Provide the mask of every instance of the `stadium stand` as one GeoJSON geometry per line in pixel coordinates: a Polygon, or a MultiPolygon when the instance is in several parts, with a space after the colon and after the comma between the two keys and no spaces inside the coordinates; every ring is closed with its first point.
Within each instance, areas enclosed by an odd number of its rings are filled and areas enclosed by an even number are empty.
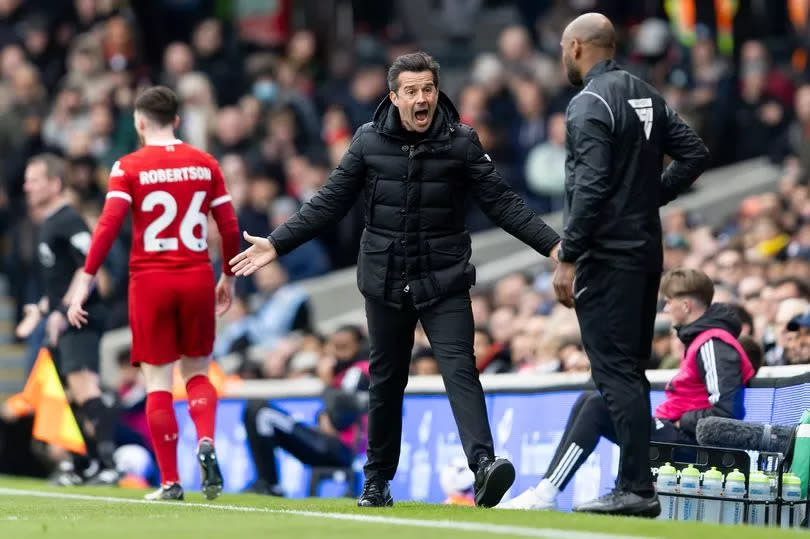
{"type": "MultiPolygon", "coordinates": [[[[442,88],[454,99],[465,122],[473,125],[504,176],[538,212],[558,210],[561,174],[542,174],[560,153],[559,121],[573,90],[564,85],[558,65],[558,37],[565,22],[579,12],[568,2],[276,2],[263,13],[240,12],[237,1],[194,0],[180,3],[105,1],[12,0],[0,4],[0,215],[3,255],[0,289],[0,395],[18,390],[41,342],[17,343],[12,332],[25,304],[36,298],[34,227],[26,215],[21,175],[27,158],[48,148],[70,159],[70,192],[91,226],[98,215],[110,167],[117,158],[138,145],[131,123],[132,98],[148,84],[163,83],[176,89],[184,101],[179,137],[211,152],[221,161],[243,229],[264,235],[315,192],[348,145],[352,132],[368,119],[385,91],[385,67],[392,56],[424,47],[442,62],[442,88]]],[[[807,186],[810,91],[806,76],[806,21],[791,19],[780,1],[740,6],[731,32],[701,8],[692,22],[670,18],[663,2],[592,2],[576,2],[581,9],[600,9],[621,28],[622,63],[653,83],[708,142],[716,167],[699,182],[695,192],[665,213],[667,265],[699,266],[719,283],[718,299],[740,303],[752,315],[754,335],[765,350],[767,364],[810,363],[807,330],[787,331],[786,322],[808,305],[785,301],[806,299],[810,267],[810,191],[807,186]]],[[[321,335],[346,322],[363,322],[353,272],[363,212],[356,208],[332,230],[253,279],[239,281],[239,300],[220,326],[225,335],[234,324],[249,323],[282,285],[305,294],[288,333],[259,342],[237,337],[219,358],[226,371],[247,378],[314,378],[319,359],[327,355],[321,335]]],[[[554,305],[547,265],[512,238],[490,228],[485,217],[472,206],[468,218],[480,280],[474,296],[481,372],[539,373],[588,370],[572,314],[554,305]]],[[[105,345],[105,381],[118,384],[118,366],[126,351],[126,233],[105,266],[104,291],[113,309],[105,345]]],[[[653,367],[677,355],[663,313],[653,367]]],[[[420,372],[431,372],[429,345],[420,333],[414,353],[422,358],[420,372]]],[[[216,236],[209,239],[215,265],[221,265],[216,236]]],[[[559,215],[548,221],[559,227],[559,215]]]]}

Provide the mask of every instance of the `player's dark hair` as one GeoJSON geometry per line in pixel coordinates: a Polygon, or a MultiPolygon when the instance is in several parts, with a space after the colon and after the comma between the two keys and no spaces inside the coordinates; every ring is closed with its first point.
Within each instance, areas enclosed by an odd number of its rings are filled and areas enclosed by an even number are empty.
{"type": "Polygon", "coordinates": [[[177,116],[180,104],[179,99],[175,92],[169,88],[164,86],[154,86],[141,93],[136,99],[134,105],[135,110],[140,112],[159,125],[164,126],[172,124],[177,116]]]}
{"type": "Polygon", "coordinates": [[[62,189],[64,189],[66,183],[67,165],[65,160],[61,157],[52,153],[42,153],[32,157],[27,164],[41,163],[45,165],[47,177],[53,179],[59,179],[62,189]]]}
{"type": "Polygon", "coordinates": [[[399,87],[399,75],[403,72],[416,72],[431,71],[434,84],[438,89],[439,83],[439,74],[440,66],[433,57],[424,52],[416,52],[399,56],[394,60],[387,73],[387,80],[389,88],[392,92],[397,92],[399,87]]]}

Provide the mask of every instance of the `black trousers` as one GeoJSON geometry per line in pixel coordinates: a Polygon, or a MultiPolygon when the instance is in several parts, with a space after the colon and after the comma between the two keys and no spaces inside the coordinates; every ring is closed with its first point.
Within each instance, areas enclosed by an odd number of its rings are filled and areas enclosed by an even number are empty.
{"type": "MultiPolygon", "coordinates": [[[[614,443],[618,443],[615,429],[610,411],[604,398],[596,391],[586,391],[578,398],[569,416],[563,436],[544,477],[562,491],[579,468],[593,451],[602,436],[614,443]]],[[[651,434],[651,440],[659,442],[690,444],[697,444],[694,437],[677,428],[668,420],[648,417],[647,421],[651,434]]]]}
{"type": "Polygon", "coordinates": [[[588,261],[577,265],[575,286],[576,312],[579,321],[584,349],[590,361],[593,380],[606,405],[612,420],[616,443],[620,446],[621,454],[616,488],[645,495],[653,493],[652,480],[649,464],[650,414],[649,383],[642,368],[650,356],[661,272],[630,271],[588,261]]]}
{"type": "Polygon", "coordinates": [[[410,358],[414,342],[414,332],[417,322],[421,322],[439,366],[461,441],[471,469],[476,470],[478,460],[482,457],[492,458],[494,454],[492,437],[488,421],[484,395],[475,364],[473,349],[474,325],[469,294],[465,292],[444,298],[428,308],[417,310],[411,304],[402,311],[367,299],[366,304],[370,343],[370,387],[368,449],[365,470],[366,478],[392,480],[395,474],[400,453],[403,396],[408,380],[410,358]]]}
{"type": "Polygon", "coordinates": [[[272,485],[278,484],[278,476],[277,465],[274,451],[276,447],[283,448],[304,464],[311,466],[351,467],[354,456],[353,451],[338,438],[306,425],[297,422],[285,411],[264,400],[249,402],[244,415],[244,421],[249,445],[256,469],[258,478],[272,485]]]}

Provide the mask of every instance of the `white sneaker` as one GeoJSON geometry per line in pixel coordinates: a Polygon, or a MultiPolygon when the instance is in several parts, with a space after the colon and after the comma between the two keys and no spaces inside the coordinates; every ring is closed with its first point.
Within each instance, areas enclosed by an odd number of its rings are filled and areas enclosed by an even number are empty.
{"type": "Polygon", "coordinates": [[[539,495],[535,488],[530,488],[517,496],[507,501],[501,503],[494,508],[498,509],[519,510],[556,510],[556,501],[553,499],[549,500],[544,498],[539,495]]]}

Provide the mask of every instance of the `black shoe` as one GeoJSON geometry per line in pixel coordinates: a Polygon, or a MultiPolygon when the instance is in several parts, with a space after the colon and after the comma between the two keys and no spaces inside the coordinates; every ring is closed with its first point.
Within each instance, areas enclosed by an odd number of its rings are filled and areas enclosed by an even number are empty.
{"type": "Polygon", "coordinates": [[[618,490],[613,491],[592,501],[580,505],[572,509],[576,512],[585,512],[599,514],[603,514],[633,516],[653,518],[657,517],[661,511],[659,500],[656,493],[649,497],[644,497],[634,493],[618,490]]]}
{"type": "Polygon", "coordinates": [[[357,503],[358,507],[389,507],[394,505],[388,482],[383,480],[366,480],[364,484],[362,493],[357,503]]]}
{"type": "Polygon", "coordinates": [[[484,457],[479,460],[474,484],[476,505],[486,507],[494,507],[499,503],[504,495],[512,485],[515,479],[515,469],[511,462],[504,458],[494,459],[484,457]]]}
{"type": "Polygon", "coordinates": [[[201,475],[201,484],[203,492],[207,500],[213,500],[219,496],[223,487],[223,480],[222,476],[212,442],[208,439],[204,439],[199,443],[198,450],[198,460],[200,465],[201,475]]]}
{"type": "Polygon", "coordinates": [[[160,486],[160,488],[155,491],[144,496],[145,499],[151,501],[180,501],[184,500],[184,492],[179,483],[169,483],[160,486]]]}
{"type": "Polygon", "coordinates": [[[272,484],[262,479],[258,479],[244,492],[255,494],[281,497],[285,496],[282,490],[277,484],[272,484]]]}

